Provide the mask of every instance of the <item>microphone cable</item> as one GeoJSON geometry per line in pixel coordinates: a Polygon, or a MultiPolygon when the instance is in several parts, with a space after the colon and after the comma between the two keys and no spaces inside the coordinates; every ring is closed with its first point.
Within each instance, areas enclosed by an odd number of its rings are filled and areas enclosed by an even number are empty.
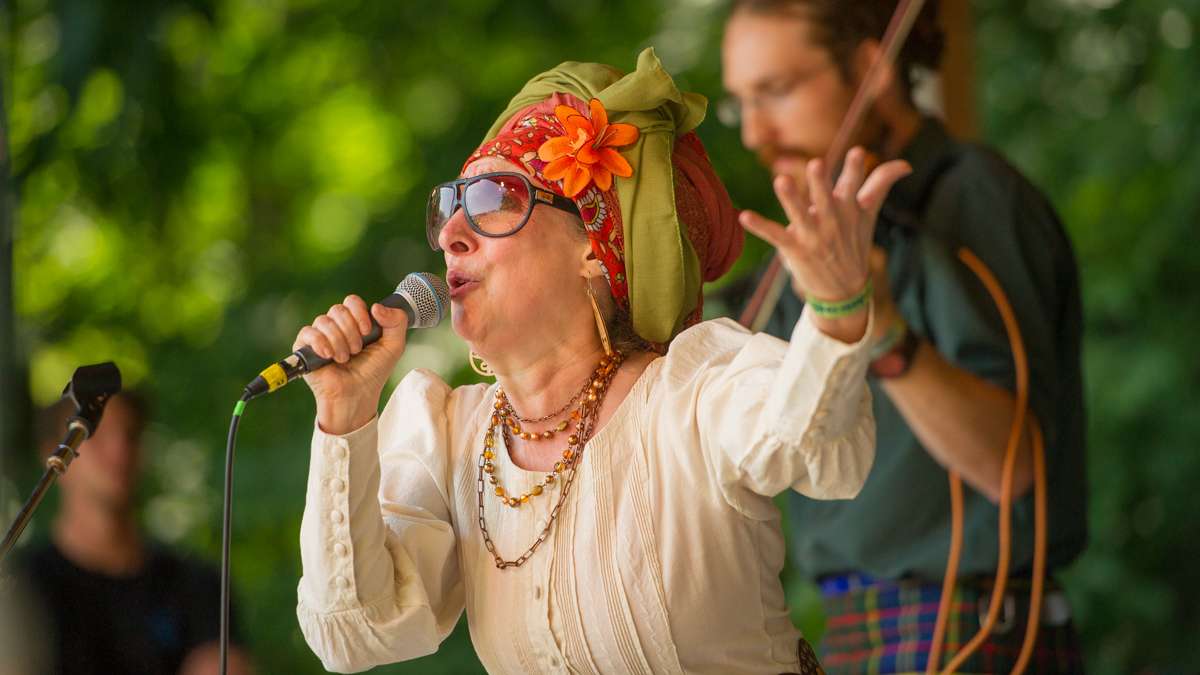
{"type": "Polygon", "coordinates": [[[230,623],[230,553],[232,497],[234,454],[239,423],[247,402],[252,396],[247,390],[237,402],[232,415],[227,438],[225,457],[222,520],[222,541],[220,583],[220,614],[219,645],[220,675],[226,675],[228,655],[230,623]]]}
{"type": "MultiPolygon", "coordinates": [[[[318,357],[309,345],[296,350],[286,358],[265,368],[257,377],[244,387],[242,395],[235,405],[228,432],[225,458],[223,495],[219,647],[220,675],[226,675],[227,671],[230,624],[230,558],[232,519],[233,468],[237,433],[240,420],[248,401],[277,390],[291,381],[331,363],[334,359],[318,357]]],[[[394,292],[378,303],[387,307],[403,309],[409,318],[408,328],[429,328],[438,325],[445,316],[450,305],[449,290],[444,280],[435,274],[423,273],[409,273],[397,286],[394,292]]],[[[372,316],[372,331],[363,337],[364,348],[382,338],[383,329],[372,316]]]]}

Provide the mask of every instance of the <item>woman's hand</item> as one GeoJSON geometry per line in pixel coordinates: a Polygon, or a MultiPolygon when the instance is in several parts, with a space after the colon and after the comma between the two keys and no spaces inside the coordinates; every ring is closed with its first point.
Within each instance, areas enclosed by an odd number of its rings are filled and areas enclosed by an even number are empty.
{"type": "MultiPolygon", "coordinates": [[[[834,302],[851,299],[863,290],[871,273],[870,258],[874,228],[879,211],[892,185],[912,171],[906,161],[895,160],[884,163],[865,175],[865,150],[857,147],[849,151],[836,186],[831,185],[822,160],[811,160],[806,167],[807,195],[792,177],[780,175],[774,179],[774,189],[790,222],[785,226],[750,210],[741,212],[740,222],[748,230],[774,246],[792,275],[794,289],[799,296],[834,302]]],[[[866,331],[867,313],[860,312],[837,318],[813,316],[822,332],[846,342],[856,342],[866,331]]]]}
{"type": "Polygon", "coordinates": [[[408,318],[404,310],[390,308],[377,303],[368,310],[366,303],[357,295],[350,295],[300,330],[293,346],[294,351],[308,344],[319,357],[330,358],[335,361],[303,377],[316,398],[318,424],[324,432],[334,435],[342,435],[359,428],[371,420],[377,411],[380,394],[393,368],[405,349],[408,318]],[[363,336],[370,332],[372,315],[382,328],[381,338],[364,349],[363,336]]]}

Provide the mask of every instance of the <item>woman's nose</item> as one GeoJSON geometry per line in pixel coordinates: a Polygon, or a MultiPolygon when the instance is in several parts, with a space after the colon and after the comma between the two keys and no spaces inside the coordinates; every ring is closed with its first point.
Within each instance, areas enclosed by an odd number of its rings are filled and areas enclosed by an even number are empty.
{"type": "Polygon", "coordinates": [[[475,249],[478,243],[477,236],[468,223],[465,212],[462,208],[459,208],[442,228],[438,235],[438,244],[443,251],[450,252],[456,255],[464,255],[475,249]]]}

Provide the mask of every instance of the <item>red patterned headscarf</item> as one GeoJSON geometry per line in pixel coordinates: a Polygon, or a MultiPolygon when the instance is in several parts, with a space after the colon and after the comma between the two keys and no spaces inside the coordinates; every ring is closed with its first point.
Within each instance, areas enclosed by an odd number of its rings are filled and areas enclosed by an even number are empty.
{"type": "MultiPolygon", "coordinates": [[[[511,118],[496,137],[480,146],[465,163],[463,167],[481,158],[491,156],[504,158],[537,178],[553,191],[567,197],[563,181],[546,178],[545,171],[549,163],[539,158],[539,149],[550,139],[564,136],[566,132],[561,121],[555,114],[555,108],[560,105],[567,105],[577,110],[588,110],[577,98],[564,94],[556,94],[543,102],[527,108],[511,118]]],[[[609,189],[603,191],[591,180],[584,189],[572,198],[580,212],[592,247],[603,268],[614,299],[623,306],[627,306],[628,296],[624,259],[624,245],[619,201],[614,186],[610,183],[609,189]]]]}
{"type": "Polygon", "coordinates": [[[632,313],[636,332],[651,343],[668,343],[677,331],[701,319],[701,281],[714,281],[730,268],[741,252],[744,234],[736,219],[736,212],[701,143],[691,130],[703,117],[703,97],[676,91],[649,49],[639,59],[639,72],[622,79],[618,71],[594,64],[565,64],[532,80],[522,93],[527,96],[539,87],[554,87],[532,104],[520,106],[494,129],[463,166],[487,156],[502,157],[535,177],[552,190],[576,201],[593,250],[601,263],[614,300],[632,313]],[[601,165],[585,183],[545,159],[556,155],[539,150],[550,140],[571,136],[564,124],[564,105],[594,121],[597,116],[610,114],[594,99],[590,103],[566,89],[578,89],[587,77],[608,85],[600,94],[624,103],[608,107],[613,115],[637,126],[642,135],[633,148],[620,148],[619,164],[632,160],[632,174],[617,173],[607,181],[601,165]],[[630,278],[627,256],[630,234],[641,243],[637,250],[639,277],[630,278]],[[671,237],[644,231],[648,227],[664,227],[668,222],[679,234],[671,247],[671,237]],[[658,97],[660,108],[638,106],[639,89],[647,91],[641,98],[658,97]],[[570,86],[554,86],[570,68],[570,86]],[[622,203],[621,180],[627,184],[624,193],[629,203],[622,203]],[[623,82],[632,82],[627,92],[619,89],[623,82]],[[675,207],[664,213],[663,201],[675,207]],[[671,109],[671,96],[681,99],[671,109]],[[676,129],[664,140],[663,132],[676,129]]]}

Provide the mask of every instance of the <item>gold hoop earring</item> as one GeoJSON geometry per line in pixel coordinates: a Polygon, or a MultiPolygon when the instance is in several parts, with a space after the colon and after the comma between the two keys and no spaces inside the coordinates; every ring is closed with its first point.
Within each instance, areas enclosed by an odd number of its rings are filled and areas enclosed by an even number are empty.
{"type": "Polygon", "coordinates": [[[472,350],[469,350],[469,361],[473,371],[483,377],[495,377],[496,373],[483,358],[472,350]]]}
{"type": "Polygon", "coordinates": [[[593,310],[594,317],[599,335],[605,354],[610,356],[614,353],[611,344],[606,325],[593,291],[592,292],[590,277],[586,283],[585,288],[593,310]]]}

